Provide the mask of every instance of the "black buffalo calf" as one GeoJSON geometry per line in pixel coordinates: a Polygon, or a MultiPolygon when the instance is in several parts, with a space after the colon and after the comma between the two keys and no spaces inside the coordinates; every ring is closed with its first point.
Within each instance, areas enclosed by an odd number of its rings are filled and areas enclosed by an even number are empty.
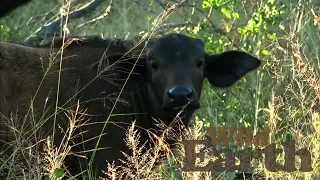
{"type": "MultiPolygon", "coordinates": [[[[12,112],[17,112],[21,120],[26,120],[25,128],[34,128],[28,119],[31,115],[29,108],[32,97],[36,94],[33,104],[33,110],[38,114],[44,112],[44,107],[49,110],[45,112],[53,112],[56,102],[56,94],[59,93],[58,105],[59,106],[56,126],[67,127],[67,122],[63,117],[64,113],[62,109],[74,106],[79,101],[81,108],[88,109],[84,118],[89,119],[89,125],[80,127],[81,137],[73,140],[76,145],[71,150],[76,153],[90,158],[93,152],[88,150],[94,149],[105,122],[120,92],[122,92],[113,112],[117,114],[129,114],[125,116],[112,116],[104,129],[98,148],[103,149],[96,151],[92,166],[99,176],[103,176],[102,169],[106,169],[106,161],[120,163],[119,159],[125,158],[121,152],[131,153],[123,140],[127,129],[135,119],[141,135],[141,142],[151,141],[146,130],[161,131],[156,125],[154,119],[162,119],[168,126],[182,109],[181,120],[187,126],[195,110],[200,107],[199,100],[204,79],[207,78],[213,87],[224,88],[232,85],[247,73],[259,67],[261,61],[245,52],[237,51],[230,51],[211,55],[204,52],[204,41],[179,34],[170,34],[162,37],[154,38],[137,45],[134,41],[126,40],[104,40],[97,38],[83,38],[75,42],[68,41],[64,49],[59,92],[57,86],[60,62],[55,60],[51,57],[60,57],[62,40],[56,40],[53,46],[47,45],[36,47],[31,47],[0,41],[0,120],[2,132],[7,132],[11,129],[4,125],[5,117],[9,117],[12,112]],[[130,77],[126,80],[131,71],[130,77]]],[[[79,158],[81,163],[71,155],[66,158],[66,164],[73,174],[80,171],[80,164],[85,170],[90,162],[83,158],[79,158]]],[[[52,132],[53,119],[49,118],[40,128],[46,135],[52,132]]],[[[5,142],[15,141],[13,137],[1,135],[0,148],[7,149],[5,142]]],[[[61,136],[56,131],[55,142],[59,143],[61,136]]]]}

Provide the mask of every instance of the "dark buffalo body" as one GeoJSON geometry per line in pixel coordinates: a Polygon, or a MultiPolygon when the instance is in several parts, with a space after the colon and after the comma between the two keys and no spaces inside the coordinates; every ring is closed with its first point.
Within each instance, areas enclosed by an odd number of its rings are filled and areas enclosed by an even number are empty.
{"type": "MultiPolygon", "coordinates": [[[[121,89],[133,66],[135,66],[126,84],[113,112],[123,116],[112,116],[105,129],[98,148],[106,148],[102,150],[97,150],[93,163],[93,167],[99,175],[103,176],[101,169],[106,169],[106,161],[115,161],[119,163],[118,158],[124,158],[120,151],[130,153],[124,142],[126,129],[135,120],[141,136],[141,142],[150,140],[147,130],[159,133],[159,128],[155,124],[154,118],[163,120],[168,126],[173,120],[179,111],[184,108],[181,115],[183,124],[187,125],[196,109],[200,107],[199,100],[203,82],[206,77],[212,86],[222,88],[233,84],[248,72],[259,67],[260,61],[244,52],[238,51],[230,51],[212,55],[207,54],[204,50],[204,44],[202,40],[193,38],[180,34],[172,34],[142,42],[135,48],[135,42],[128,40],[104,40],[97,38],[83,38],[79,41],[74,41],[64,48],[58,104],[57,124],[62,127],[67,127],[68,123],[63,116],[63,109],[74,108],[78,100],[82,109],[86,109],[86,118],[89,124],[81,127],[82,137],[73,140],[75,144],[80,144],[71,150],[76,153],[81,151],[94,149],[99,135],[121,89]]],[[[30,111],[27,119],[41,119],[48,117],[47,122],[40,128],[46,136],[53,127],[53,117],[48,116],[53,112],[56,96],[60,54],[56,54],[60,49],[62,41],[54,41],[53,49],[48,45],[36,47],[31,47],[0,41],[0,104],[1,122],[5,122],[12,112],[17,113],[22,122],[28,111],[32,97],[37,93],[33,104],[36,117],[30,118],[30,111]],[[52,62],[52,55],[57,55],[58,61],[52,62]],[[46,70],[50,65],[50,69],[43,80],[46,70]]],[[[65,162],[73,172],[79,172],[77,160],[74,156],[70,155],[65,162]]],[[[14,138],[2,135],[1,147],[6,147],[6,142],[10,142],[14,138]]],[[[28,129],[33,126],[30,120],[23,125],[28,129]]],[[[1,132],[8,132],[10,128],[1,125],[1,132]]],[[[84,166],[89,163],[84,158],[80,158],[84,166]]],[[[59,143],[60,133],[56,132],[56,142],[59,143]]],[[[80,154],[90,158],[90,152],[80,154]]]]}

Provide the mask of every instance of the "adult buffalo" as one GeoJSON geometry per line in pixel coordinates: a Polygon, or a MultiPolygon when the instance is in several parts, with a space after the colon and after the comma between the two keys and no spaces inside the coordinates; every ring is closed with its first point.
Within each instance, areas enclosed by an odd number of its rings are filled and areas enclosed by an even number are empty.
{"type": "MultiPolygon", "coordinates": [[[[73,140],[78,146],[73,147],[73,151],[88,157],[92,156],[90,151],[84,151],[94,149],[104,124],[113,108],[115,114],[122,114],[122,116],[111,116],[100,140],[99,147],[104,150],[97,150],[92,164],[99,176],[103,176],[101,169],[105,169],[106,161],[119,163],[119,158],[124,158],[121,151],[131,154],[124,141],[126,129],[135,120],[141,134],[141,142],[151,141],[147,131],[160,132],[160,128],[156,126],[155,119],[161,119],[168,126],[182,109],[180,116],[183,123],[187,125],[196,109],[200,107],[199,100],[204,79],[207,78],[212,86],[222,88],[230,86],[250,71],[259,67],[261,61],[245,52],[237,51],[229,51],[219,54],[209,55],[204,51],[204,41],[179,34],[170,34],[165,36],[146,40],[136,47],[134,41],[124,40],[104,40],[97,38],[83,38],[79,41],[66,41],[62,56],[61,51],[62,40],[55,41],[53,46],[47,45],[36,47],[31,47],[5,42],[0,42],[0,111],[3,117],[10,117],[12,111],[18,110],[18,117],[24,117],[29,112],[30,100],[37,92],[36,97],[32,103],[36,113],[45,112],[44,108],[54,107],[56,103],[56,94],[59,94],[58,102],[59,110],[74,106],[78,100],[82,107],[87,109],[86,115],[90,117],[89,124],[81,127],[81,138],[73,140]],[[63,57],[59,91],[57,86],[60,64],[51,57],[63,57]],[[112,108],[124,84],[125,84],[120,101],[112,108]]],[[[73,155],[65,160],[73,172],[79,172],[78,165],[73,155]]],[[[53,120],[49,119],[42,127],[45,133],[49,133],[53,126],[53,120]]],[[[63,127],[68,123],[58,116],[56,123],[63,127]]],[[[88,162],[81,158],[81,167],[86,167],[88,162]]],[[[10,141],[10,137],[0,137],[6,141],[10,141]]],[[[58,132],[56,136],[58,143],[61,138],[58,132]]],[[[30,122],[26,127],[33,127],[30,122]]],[[[32,119],[38,118],[33,115],[32,119]]],[[[6,121],[3,118],[0,122],[6,121]]]]}

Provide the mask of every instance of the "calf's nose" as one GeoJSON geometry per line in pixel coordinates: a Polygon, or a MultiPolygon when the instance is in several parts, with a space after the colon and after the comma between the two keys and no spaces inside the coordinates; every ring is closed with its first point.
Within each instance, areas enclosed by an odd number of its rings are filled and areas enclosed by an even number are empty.
{"type": "Polygon", "coordinates": [[[180,86],[175,86],[168,91],[167,93],[169,98],[175,101],[180,100],[185,101],[189,101],[193,99],[193,89],[191,87],[187,86],[179,85],[180,86]]]}

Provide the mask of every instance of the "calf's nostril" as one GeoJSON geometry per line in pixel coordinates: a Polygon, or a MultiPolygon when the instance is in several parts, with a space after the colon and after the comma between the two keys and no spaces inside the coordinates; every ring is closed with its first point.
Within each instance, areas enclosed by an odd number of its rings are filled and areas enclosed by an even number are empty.
{"type": "Polygon", "coordinates": [[[172,99],[182,98],[186,98],[191,99],[193,96],[193,92],[192,88],[191,88],[187,86],[176,86],[172,88],[166,93],[168,93],[168,97],[172,99]]]}
{"type": "Polygon", "coordinates": [[[174,96],[172,92],[171,93],[171,88],[167,93],[169,98],[172,99],[174,99],[174,96]]]}
{"type": "Polygon", "coordinates": [[[191,91],[187,96],[187,98],[192,99],[193,97],[193,92],[191,91]]]}

